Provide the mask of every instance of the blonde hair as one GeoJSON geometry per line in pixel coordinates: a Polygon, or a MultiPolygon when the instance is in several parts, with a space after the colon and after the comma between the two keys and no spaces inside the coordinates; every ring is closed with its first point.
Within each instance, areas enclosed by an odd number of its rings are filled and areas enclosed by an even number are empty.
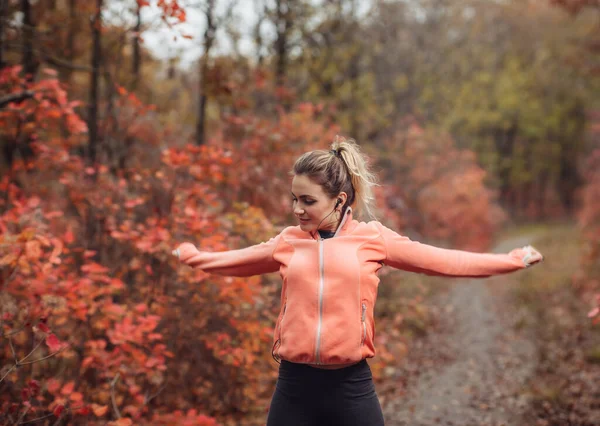
{"type": "Polygon", "coordinates": [[[359,216],[365,216],[370,219],[374,219],[373,208],[374,197],[372,188],[377,185],[375,175],[370,171],[368,158],[362,153],[359,146],[354,140],[336,136],[330,151],[318,150],[308,152],[299,157],[293,167],[292,173],[296,175],[305,175],[323,188],[326,194],[333,198],[341,192],[345,192],[348,196],[341,211],[345,211],[347,207],[356,204],[355,208],[359,216]]]}

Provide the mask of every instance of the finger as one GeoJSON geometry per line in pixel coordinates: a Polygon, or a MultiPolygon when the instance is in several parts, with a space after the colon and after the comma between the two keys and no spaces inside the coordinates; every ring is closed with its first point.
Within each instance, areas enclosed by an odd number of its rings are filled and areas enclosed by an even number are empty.
{"type": "Polygon", "coordinates": [[[531,265],[531,260],[534,255],[532,252],[532,247],[528,245],[523,247],[525,254],[522,259],[522,260],[525,264],[527,266],[531,265]]]}
{"type": "Polygon", "coordinates": [[[534,247],[532,246],[528,246],[531,248],[532,252],[536,259],[536,261],[540,262],[544,260],[544,256],[534,247]]]}

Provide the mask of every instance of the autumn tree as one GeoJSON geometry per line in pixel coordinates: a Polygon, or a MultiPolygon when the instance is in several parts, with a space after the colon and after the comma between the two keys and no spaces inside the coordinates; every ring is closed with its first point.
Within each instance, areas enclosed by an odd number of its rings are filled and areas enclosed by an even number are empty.
{"type": "Polygon", "coordinates": [[[417,236],[417,239],[435,241],[439,244],[449,242],[456,247],[478,251],[484,250],[489,246],[496,231],[506,218],[505,212],[497,205],[497,193],[485,186],[486,172],[477,164],[475,154],[471,151],[458,149],[451,137],[438,131],[424,128],[415,118],[405,121],[397,132],[389,136],[384,145],[385,150],[379,161],[384,171],[385,181],[393,185],[397,192],[387,195],[386,201],[402,219],[405,229],[417,236]]]}

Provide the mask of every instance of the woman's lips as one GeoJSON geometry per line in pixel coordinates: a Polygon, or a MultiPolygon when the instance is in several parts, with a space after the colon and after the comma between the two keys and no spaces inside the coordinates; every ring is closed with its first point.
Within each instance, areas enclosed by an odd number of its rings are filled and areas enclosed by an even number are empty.
{"type": "Polygon", "coordinates": [[[310,219],[306,219],[298,218],[301,223],[306,223],[310,221],[310,219]]]}

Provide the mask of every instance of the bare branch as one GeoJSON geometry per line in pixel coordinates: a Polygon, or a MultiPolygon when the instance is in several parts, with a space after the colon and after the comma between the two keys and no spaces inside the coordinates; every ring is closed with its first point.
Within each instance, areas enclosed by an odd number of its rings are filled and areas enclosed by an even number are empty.
{"type": "Polygon", "coordinates": [[[117,418],[120,419],[121,415],[116,404],[115,395],[115,386],[118,381],[120,377],[120,373],[117,373],[115,377],[112,381],[110,386],[111,388],[111,397],[113,409],[117,418]]]}
{"type": "Polygon", "coordinates": [[[28,355],[24,357],[21,361],[17,361],[18,364],[22,365],[25,360],[31,356],[40,345],[43,341],[43,339],[41,339],[37,344],[30,352],[28,355]]]}
{"type": "Polygon", "coordinates": [[[55,416],[53,415],[55,414],[51,413],[50,414],[40,417],[29,420],[22,422],[17,423],[20,425],[25,424],[32,423],[51,417],[55,416]]]}
{"type": "Polygon", "coordinates": [[[154,394],[145,397],[144,405],[146,405],[153,399],[159,395],[166,386],[166,384],[163,384],[154,394]]]}
{"type": "Polygon", "coordinates": [[[26,409],[22,412],[17,420],[17,424],[20,424],[22,420],[26,415],[30,409],[32,407],[28,406],[30,407],[26,407],[26,409]]]}
{"type": "Polygon", "coordinates": [[[17,364],[13,364],[15,365],[12,365],[4,375],[1,379],[0,377],[0,384],[4,379],[11,371],[17,367],[17,364]]]}
{"type": "Polygon", "coordinates": [[[42,358],[31,361],[25,362],[19,362],[19,366],[32,364],[38,362],[42,361],[60,353],[70,346],[70,344],[68,344],[61,348],[61,349],[46,356],[42,358]]]}
{"type": "Polygon", "coordinates": [[[24,92],[10,94],[0,98],[0,108],[2,108],[10,103],[20,101],[31,98],[35,95],[33,91],[22,91],[24,92]]]}
{"type": "Polygon", "coordinates": [[[9,336],[8,338],[10,347],[12,352],[15,363],[18,363],[18,361],[15,349],[14,350],[14,346],[12,342],[12,338],[9,336]]]}

